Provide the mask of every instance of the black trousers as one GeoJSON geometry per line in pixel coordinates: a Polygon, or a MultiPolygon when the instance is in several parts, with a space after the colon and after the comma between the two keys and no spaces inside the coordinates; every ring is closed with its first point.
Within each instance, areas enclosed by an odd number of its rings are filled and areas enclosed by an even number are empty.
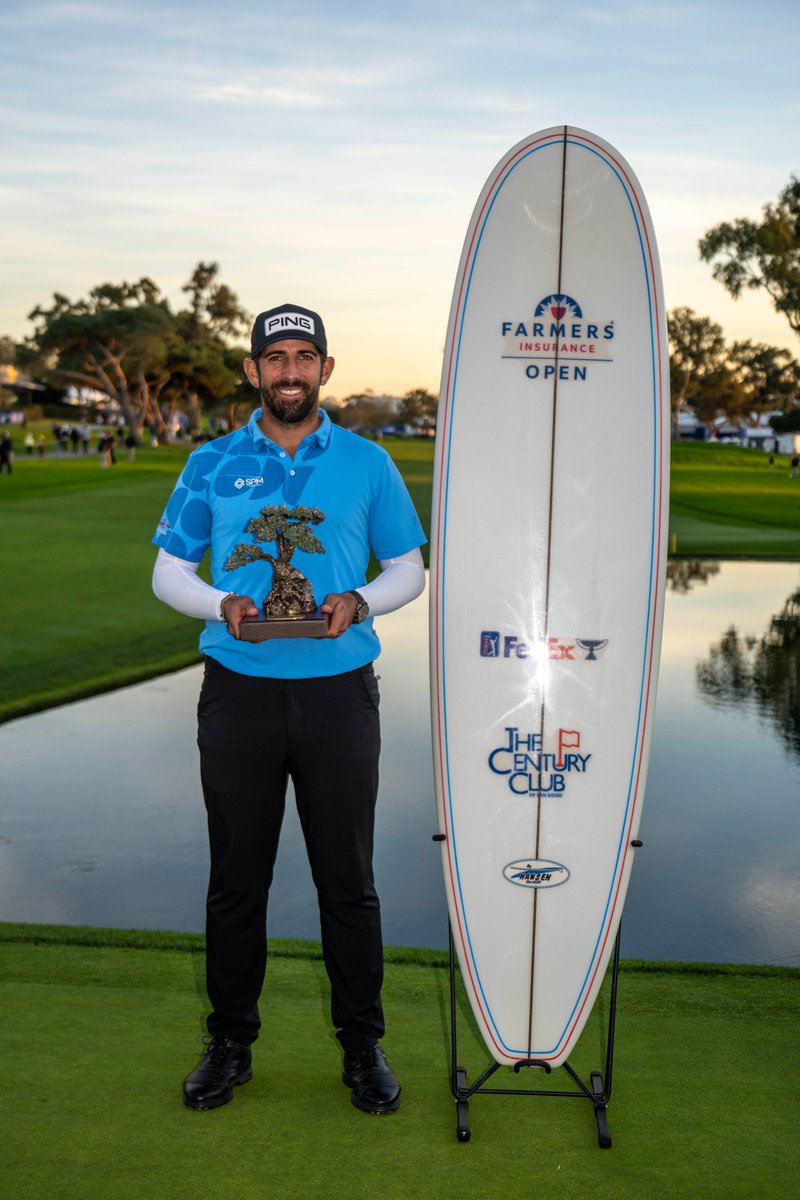
{"type": "Polygon", "coordinates": [[[288,680],[242,676],[207,657],[198,710],[198,740],[211,855],[206,932],[206,979],[212,1009],[207,1022],[210,1034],[248,1044],[257,1038],[260,1025],[258,1003],[267,964],[266,913],[284,810],[288,777],[293,779],[298,810],[319,904],[324,961],[330,982],[332,1020],[345,1051],[361,1049],[384,1035],[381,995],[383,958],[379,900],[374,885],[372,864],[380,737],[378,686],[372,664],[338,676],[288,680]]]}

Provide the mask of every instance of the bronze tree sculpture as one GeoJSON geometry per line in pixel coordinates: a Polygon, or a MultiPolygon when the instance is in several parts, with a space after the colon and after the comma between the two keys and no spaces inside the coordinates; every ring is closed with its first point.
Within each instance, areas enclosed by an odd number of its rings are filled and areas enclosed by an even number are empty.
{"type": "Polygon", "coordinates": [[[268,561],[273,567],[272,587],[263,604],[264,616],[284,619],[302,618],[314,612],[317,606],[310,582],[290,561],[296,548],[308,553],[325,553],[325,549],[310,527],[321,523],[326,517],[317,507],[298,506],[292,509],[285,505],[271,505],[261,509],[260,515],[251,519],[245,527],[245,532],[253,535],[255,543],[239,543],[225,563],[225,571],[231,571],[255,561],[268,561]],[[265,552],[258,543],[277,542],[277,555],[265,552]]]}

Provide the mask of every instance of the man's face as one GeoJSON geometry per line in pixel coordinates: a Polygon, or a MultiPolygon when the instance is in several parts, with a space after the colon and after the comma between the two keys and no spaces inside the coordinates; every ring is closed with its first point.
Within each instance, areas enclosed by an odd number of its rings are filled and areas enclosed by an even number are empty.
{"type": "Polygon", "coordinates": [[[245,360],[244,368],[250,382],[259,390],[263,405],[279,423],[287,426],[301,423],[314,411],[318,403],[320,387],[328,381],[335,363],[332,358],[323,359],[316,346],[305,340],[288,339],[270,344],[256,360],[249,358],[245,360]]]}

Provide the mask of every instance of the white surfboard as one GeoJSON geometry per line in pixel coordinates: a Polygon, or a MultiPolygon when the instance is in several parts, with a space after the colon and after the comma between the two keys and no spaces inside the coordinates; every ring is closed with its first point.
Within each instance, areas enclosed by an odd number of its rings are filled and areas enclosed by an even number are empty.
{"type": "Polygon", "coordinates": [[[539,132],[516,145],[493,170],[474,209],[456,281],[444,357],[435,463],[431,571],[431,678],[436,799],[450,917],[464,983],[488,1049],[499,1064],[535,1060],[558,1066],[568,1057],[590,1013],[612,951],[632,865],[645,785],[660,645],[666,558],[669,400],[667,337],[657,249],[646,202],[632,170],[614,148],[591,133],[564,126],[539,132]]]}

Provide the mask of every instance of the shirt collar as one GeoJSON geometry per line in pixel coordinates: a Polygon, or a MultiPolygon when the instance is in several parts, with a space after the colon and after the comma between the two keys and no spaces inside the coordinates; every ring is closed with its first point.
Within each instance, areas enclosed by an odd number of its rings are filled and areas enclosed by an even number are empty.
{"type": "MultiPolygon", "coordinates": [[[[317,445],[322,451],[326,448],[331,437],[333,426],[329,416],[321,407],[318,412],[321,419],[316,430],[306,436],[300,444],[299,450],[307,451],[311,447],[317,445]]],[[[262,407],[254,410],[249,420],[246,428],[257,449],[268,449],[277,445],[265,435],[258,424],[262,413],[262,407]]]]}

